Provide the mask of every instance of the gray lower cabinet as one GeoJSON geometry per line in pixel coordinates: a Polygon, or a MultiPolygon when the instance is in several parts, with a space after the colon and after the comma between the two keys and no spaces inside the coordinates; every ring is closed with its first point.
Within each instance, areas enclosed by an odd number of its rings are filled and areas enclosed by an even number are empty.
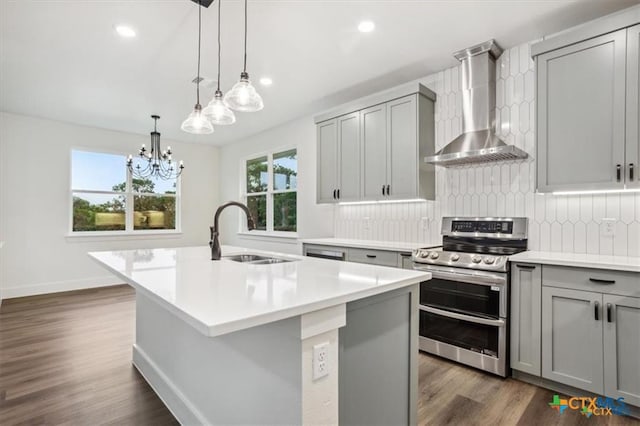
{"type": "Polygon", "coordinates": [[[640,407],[640,298],[609,295],[603,295],[603,306],[605,310],[604,334],[604,362],[605,394],[610,397],[617,398],[624,398],[625,402],[640,407]]]}
{"type": "Polygon", "coordinates": [[[537,185],[539,191],[613,189],[624,188],[625,137],[626,29],[593,38],[536,56],[537,86],[537,185]]]}
{"type": "Polygon", "coordinates": [[[640,24],[627,29],[627,107],[626,111],[627,117],[626,149],[627,187],[640,187],[640,170],[638,170],[640,163],[640,24]]]}
{"type": "Polygon", "coordinates": [[[603,345],[602,322],[602,295],[599,293],[551,287],[542,287],[542,377],[602,395],[604,389],[603,382],[603,345]]]}
{"type": "Polygon", "coordinates": [[[521,371],[537,376],[541,376],[541,308],[542,286],[541,265],[518,263],[512,263],[511,268],[511,289],[510,293],[511,303],[510,320],[511,324],[510,341],[510,363],[512,368],[521,371]]]}

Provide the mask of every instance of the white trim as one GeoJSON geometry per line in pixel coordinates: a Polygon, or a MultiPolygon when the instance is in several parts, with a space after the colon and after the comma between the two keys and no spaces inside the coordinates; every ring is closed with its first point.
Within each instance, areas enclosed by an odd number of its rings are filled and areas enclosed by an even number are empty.
{"type": "Polygon", "coordinates": [[[297,241],[299,237],[298,233],[294,232],[263,231],[259,230],[252,231],[240,231],[236,233],[240,238],[255,239],[274,239],[293,240],[297,241]]]}
{"type": "Polygon", "coordinates": [[[180,423],[185,425],[194,424],[204,425],[208,424],[205,418],[178,388],[146,353],[137,344],[133,344],[132,363],[135,367],[173,415],[180,423]]]}
{"type": "Polygon", "coordinates": [[[342,304],[301,315],[301,341],[333,330],[346,326],[346,304],[342,304]]]}
{"type": "Polygon", "coordinates": [[[106,241],[128,239],[135,240],[172,238],[176,239],[181,237],[184,234],[180,231],[174,230],[138,230],[134,231],[90,231],[82,232],[78,231],[66,234],[65,237],[68,241],[74,240],[93,241],[106,241]]]}
{"type": "Polygon", "coordinates": [[[61,292],[110,286],[126,284],[122,280],[112,275],[107,276],[93,277],[74,280],[41,283],[28,285],[10,285],[2,289],[2,300],[13,298],[61,292]]]}

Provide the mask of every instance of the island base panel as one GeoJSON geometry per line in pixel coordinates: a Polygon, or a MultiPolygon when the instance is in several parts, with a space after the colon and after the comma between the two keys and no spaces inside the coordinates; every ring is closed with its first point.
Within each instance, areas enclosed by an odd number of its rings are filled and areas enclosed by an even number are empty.
{"type": "Polygon", "coordinates": [[[302,424],[302,398],[300,318],[296,317],[216,337],[206,336],[155,302],[138,292],[136,298],[136,343],[134,347],[134,364],[178,420],[184,424],[302,424]]]}

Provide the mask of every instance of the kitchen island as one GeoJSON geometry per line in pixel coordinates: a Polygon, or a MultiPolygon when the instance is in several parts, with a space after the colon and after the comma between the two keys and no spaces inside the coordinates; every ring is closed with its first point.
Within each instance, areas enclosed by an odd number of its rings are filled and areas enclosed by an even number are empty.
{"type": "Polygon", "coordinates": [[[193,247],[101,252],[94,252],[89,255],[136,289],[136,339],[133,349],[133,363],[180,422],[187,424],[414,424],[416,420],[417,386],[418,284],[432,277],[427,273],[378,266],[278,254],[223,245],[223,260],[211,262],[209,247],[193,247]],[[233,261],[230,255],[255,254],[287,260],[281,263],[254,264],[233,261]]]}

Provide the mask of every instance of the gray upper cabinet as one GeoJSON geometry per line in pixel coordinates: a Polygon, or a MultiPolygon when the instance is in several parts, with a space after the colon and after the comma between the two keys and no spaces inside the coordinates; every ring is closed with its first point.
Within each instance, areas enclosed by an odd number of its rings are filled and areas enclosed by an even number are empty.
{"type": "Polygon", "coordinates": [[[377,200],[383,196],[387,182],[387,115],[387,104],[380,104],[361,111],[362,160],[362,164],[363,200],[377,200]]]}
{"type": "Polygon", "coordinates": [[[602,295],[599,293],[551,287],[543,287],[542,294],[542,377],[599,394],[603,394],[603,368],[602,295]]]}
{"type": "Polygon", "coordinates": [[[511,368],[537,376],[541,376],[541,307],[542,285],[541,265],[518,263],[513,263],[511,267],[511,309],[510,316],[511,322],[510,347],[511,368]]]}
{"type": "Polygon", "coordinates": [[[338,118],[338,139],[339,153],[337,161],[338,165],[338,183],[336,197],[339,201],[354,201],[360,199],[360,118],[359,111],[338,118]]]}
{"type": "Polygon", "coordinates": [[[604,345],[605,395],[614,398],[624,398],[625,402],[640,407],[640,298],[611,295],[604,294],[603,299],[603,306],[605,310],[604,335],[604,345]]]}
{"type": "Polygon", "coordinates": [[[624,185],[625,125],[625,87],[626,29],[614,32],[542,54],[536,58],[537,82],[537,182],[539,191],[613,189],[621,189],[624,185]]]}
{"type": "Polygon", "coordinates": [[[640,164],[640,24],[627,29],[627,111],[626,156],[626,165],[627,171],[626,175],[628,187],[640,187],[640,174],[638,168],[640,164]]]}
{"type": "Polygon", "coordinates": [[[387,103],[387,167],[386,171],[387,181],[386,194],[388,198],[401,199],[414,198],[418,197],[418,176],[419,166],[416,162],[416,158],[419,157],[418,148],[418,131],[417,120],[418,114],[417,95],[412,95],[387,103]]]}
{"type": "Polygon", "coordinates": [[[337,119],[331,119],[317,125],[317,168],[317,199],[318,203],[325,203],[334,202],[336,198],[338,171],[338,144],[337,119]]]}
{"type": "Polygon", "coordinates": [[[402,199],[435,199],[435,170],[433,166],[424,164],[420,159],[435,152],[434,108],[435,94],[421,84],[411,83],[354,102],[315,118],[318,129],[318,203],[348,201],[402,199]],[[326,145],[336,147],[336,156],[332,158],[326,145]],[[336,136],[329,130],[333,124],[336,128],[336,136]]]}
{"type": "Polygon", "coordinates": [[[537,84],[536,88],[537,188],[540,192],[622,189],[640,186],[640,178],[637,171],[640,160],[639,138],[640,114],[639,68],[640,64],[640,6],[635,6],[562,32],[532,45],[531,52],[536,64],[537,84]]]}

